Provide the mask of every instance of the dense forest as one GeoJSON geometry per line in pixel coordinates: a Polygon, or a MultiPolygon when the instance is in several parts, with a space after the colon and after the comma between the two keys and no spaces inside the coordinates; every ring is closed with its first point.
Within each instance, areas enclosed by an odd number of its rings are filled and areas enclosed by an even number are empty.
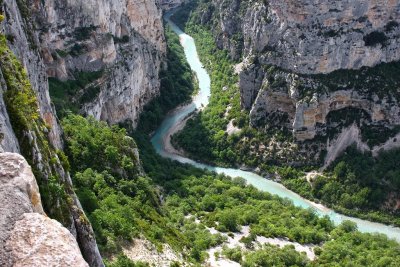
{"type": "MultiPolygon", "coordinates": [[[[181,262],[171,262],[171,267],[186,266],[204,266],[209,256],[223,257],[247,267],[266,266],[358,266],[397,267],[400,261],[400,243],[381,234],[360,233],[355,223],[348,221],[336,225],[326,216],[320,217],[315,210],[298,208],[289,200],[259,190],[241,178],[229,177],[164,158],[157,154],[150,141],[151,136],[170,110],[190,100],[197,89],[196,80],[186,61],[178,36],[166,27],[167,45],[167,68],[162,71],[160,95],[146,106],[140,117],[137,129],[132,129],[130,122],[112,125],[78,114],[82,104],[93,99],[100,92],[95,82],[103,72],[75,73],[75,80],[63,81],[53,79],[49,81],[51,96],[60,118],[66,151],[56,151],[47,142],[49,127],[40,117],[37,101],[24,66],[7,46],[6,36],[0,32],[0,69],[2,77],[8,88],[4,97],[11,120],[15,123],[14,130],[22,142],[21,151],[30,156],[32,143],[25,131],[34,132],[44,161],[48,162],[51,169],[62,167],[71,175],[75,191],[85,212],[78,220],[92,225],[100,251],[107,267],[142,267],[151,265],[144,262],[133,262],[123,251],[137,240],[149,240],[160,253],[167,245],[180,256],[181,262]],[[250,230],[233,248],[226,245],[228,239],[246,230],[250,230]],[[286,246],[281,247],[270,244],[260,244],[259,238],[267,238],[287,242],[286,246]],[[309,248],[316,257],[312,259],[304,252],[298,252],[294,244],[309,248]],[[220,247],[221,251],[210,255],[210,249],[220,247]]],[[[174,137],[174,143],[184,148],[190,156],[196,159],[228,166],[240,164],[259,167],[260,172],[271,173],[281,178],[284,185],[311,199],[318,200],[344,212],[388,222],[400,224],[397,217],[375,211],[392,189],[400,189],[399,171],[396,164],[400,159],[398,151],[383,153],[376,159],[367,154],[362,154],[351,148],[324,173],[308,182],[303,178],[306,170],[274,165],[248,153],[249,143],[263,142],[272,138],[284,141],[291,136],[277,129],[267,133],[260,133],[249,126],[248,114],[241,110],[237,85],[237,77],[232,68],[233,63],[226,52],[216,49],[211,33],[205,27],[179,24],[201,41],[197,47],[213,79],[210,107],[188,121],[188,127],[174,137]],[[225,132],[230,122],[241,131],[230,135],[225,132]]],[[[39,184],[44,208],[49,216],[64,224],[62,214],[48,213],[55,207],[63,208],[73,201],[66,191],[60,177],[52,176],[47,180],[40,176],[40,170],[32,169],[39,184]]],[[[181,19],[189,18],[187,10],[196,8],[190,4],[182,10],[181,19]]],[[[0,14],[0,22],[5,18],[0,14]]]]}
{"type": "Polygon", "coordinates": [[[323,203],[343,213],[380,222],[400,225],[399,212],[393,209],[394,203],[399,196],[400,189],[399,185],[400,174],[396,169],[396,163],[400,156],[400,149],[382,153],[376,158],[367,153],[362,153],[353,148],[348,148],[345,153],[330,166],[327,171],[312,181],[305,180],[306,172],[319,166],[287,167],[282,163],[285,159],[289,162],[293,159],[297,159],[298,155],[293,147],[287,150],[293,140],[292,134],[283,128],[272,128],[267,131],[260,131],[250,126],[248,112],[241,109],[238,82],[238,76],[234,71],[235,62],[229,58],[228,52],[217,48],[211,29],[209,25],[200,23],[201,11],[207,7],[207,3],[200,1],[193,1],[176,12],[172,18],[176,23],[195,38],[198,51],[201,58],[211,77],[212,82],[211,86],[212,94],[209,106],[203,111],[199,112],[188,121],[186,127],[172,138],[173,144],[183,149],[192,158],[205,162],[221,166],[246,167],[254,168],[262,174],[271,174],[280,179],[285,186],[305,197],[314,201],[323,203]],[[254,147],[272,146],[271,152],[268,157],[254,152],[254,147]],[[238,129],[233,133],[228,133],[228,126],[230,122],[238,129]]]}
{"type": "MultiPolygon", "coordinates": [[[[209,248],[222,244],[225,240],[223,233],[231,233],[240,232],[242,227],[250,226],[250,235],[240,241],[250,249],[236,248],[232,249],[224,248],[223,253],[226,257],[239,262],[244,266],[265,266],[277,264],[284,266],[324,266],[335,261],[341,266],[351,263],[355,266],[373,265],[378,266],[396,266],[399,256],[400,245],[394,241],[390,241],[382,235],[359,233],[353,223],[345,222],[337,228],[327,217],[319,218],[313,210],[305,210],[294,206],[290,201],[262,192],[251,186],[246,186],[245,181],[239,178],[233,179],[201,170],[162,158],[156,154],[146,134],[138,131],[133,134],[139,148],[143,171],[135,153],[136,145],[132,138],[126,135],[126,130],[116,126],[110,127],[91,118],[86,119],[77,115],[69,115],[63,120],[70,161],[76,190],[90,221],[94,228],[103,256],[108,257],[120,253],[123,245],[134,238],[145,238],[158,245],[160,249],[165,242],[184,255],[185,260],[199,266],[208,256],[206,252],[209,248]],[[259,250],[251,250],[256,236],[273,237],[280,237],[303,244],[313,244],[321,248],[313,249],[318,256],[316,261],[312,262],[289,246],[281,249],[268,245],[259,250]],[[101,159],[102,165],[95,164],[91,159],[95,155],[101,159]],[[210,227],[214,228],[222,234],[211,234],[210,227]],[[160,201],[161,194],[164,200],[160,201]]],[[[133,263],[121,254],[115,262],[109,262],[110,266],[147,266],[142,263],[133,263]]]]}
{"type": "MultiPolygon", "coordinates": [[[[326,217],[321,218],[313,211],[295,207],[289,200],[280,198],[247,185],[243,179],[227,177],[162,158],[156,153],[149,140],[150,135],[170,109],[189,100],[195,89],[192,74],[186,62],[177,37],[171,31],[167,31],[169,68],[163,74],[161,94],[147,106],[141,116],[138,128],[134,130],[127,124],[113,126],[74,114],[74,110],[66,109],[62,120],[68,159],[64,158],[64,164],[70,169],[75,189],[90,222],[93,226],[99,246],[108,266],[116,267],[149,266],[145,263],[131,261],[123,253],[123,246],[137,238],[150,240],[160,251],[166,243],[183,256],[184,261],[194,266],[202,266],[209,256],[207,250],[216,246],[222,246],[228,236],[239,232],[247,225],[250,229],[250,235],[240,241],[245,248],[223,248],[222,255],[245,266],[395,266],[400,260],[400,245],[382,235],[360,233],[354,224],[347,221],[337,227],[326,217]],[[290,246],[282,247],[267,245],[255,250],[255,241],[258,236],[283,239],[304,244],[312,244],[317,257],[313,262],[290,246]],[[213,228],[217,233],[209,232],[213,228]]],[[[236,102],[236,118],[243,116],[241,126],[246,125],[246,115],[240,112],[240,105],[236,102]]],[[[229,75],[230,64],[226,55],[225,67],[229,75]]],[[[234,74],[225,79],[235,80],[234,74]]],[[[177,261],[170,266],[181,266],[177,261]]]]}

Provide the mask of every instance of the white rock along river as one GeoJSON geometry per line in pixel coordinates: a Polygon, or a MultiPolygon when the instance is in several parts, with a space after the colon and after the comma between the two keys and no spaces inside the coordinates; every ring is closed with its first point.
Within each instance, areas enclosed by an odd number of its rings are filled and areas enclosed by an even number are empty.
{"type": "Polygon", "coordinates": [[[209,102],[210,90],[210,77],[200,61],[197,52],[194,39],[190,36],[186,34],[176,25],[169,19],[170,15],[166,14],[165,19],[175,33],[179,35],[180,41],[184,49],[187,60],[191,68],[196,74],[198,78],[200,90],[198,94],[193,98],[193,102],[187,105],[179,107],[169,113],[166,118],[153,136],[151,141],[156,150],[161,156],[192,165],[196,167],[212,171],[232,177],[242,177],[250,184],[261,190],[277,195],[281,197],[290,199],[296,206],[304,208],[312,208],[321,216],[328,215],[335,224],[339,224],[346,219],[357,223],[358,231],[371,233],[375,232],[385,234],[390,238],[395,239],[400,243],[400,228],[351,217],[339,214],[324,206],[305,199],[276,182],[269,180],[254,173],[237,169],[216,167],[196,162],[188,158],[182,156],[173,149],[170,143],[170,136],[182,127],[183,122],[187,116],[197,109],[207,106],[209,102]]]}

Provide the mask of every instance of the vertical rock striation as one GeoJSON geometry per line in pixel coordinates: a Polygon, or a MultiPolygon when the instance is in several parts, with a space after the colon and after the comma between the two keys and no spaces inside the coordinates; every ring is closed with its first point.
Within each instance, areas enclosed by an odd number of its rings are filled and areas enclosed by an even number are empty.
{"type": "Polygon", "coordinates": [[[59,125],[49,97],[46,69],[41,56],[37,34],[30,18],[30,10],[24,1],[5,0],[2,4],[1,11],[5,16],[5,21],[1,22],[0,45],[0,77],[1,91],[0,108],[5,112],[0,116],[1,128],[1,150],[5,152],[18,152],[25,156],[33,169],[42,194],[44,208],[50,217],[55,218],[71,231],[77,240],[85,258],[91,266],[104,266],[96,244],[93,231],[85,216],[78,200],[72,188],[72,182],[63,160],[61,130],[59,125]]]}
{"type": "MultiPolygon", "coordinates": [[[[400,1],[366,0],[307,1],[279,0],[262,1],[220,0],[211,2],[202,2],[198,9],[197,22],[211,26],[218,48],[227,50],[235,61],[243,58],[240,76],[241,105],[250,112],[251,125],[263,130],[282,125],[293,132],[295,139],[300,145],[314,143],[319,145],[319,151],[335,145],[341,131],[345,131],[353,122],[359,130],[358,142],[365,133],[365,129],[370,133],[372,128],[376,135],[392,137],[396,134],[400,121],[399,105],[400,97],[400,80],[397,76],[400,71],[400,1]],[[345,115],[346,110],[352,110],[351,115],[345,115]]],[[[386,140],[379,138],[374,145],[383,145],[386,140]]]]}
{"type": "Polygon", "coordinates": [[[163,65],[166,49],[162,18],[162,11],[154,1],[130,0],[103,0],[99,1],[91,0],[87,1],[79,0],[64,1],[58,0],[49,0],[44,2],[32,1],[35,24],[39,31],[40,47],[47,69],[48,75],[64,80],[75,78],[77,72],[90,72],[104,70],[104,75],[98,82],[101,91],[89,101],[83,104],[82,111],[86,114],[91,115],[100,120],[104,120],[110,123],[116,123],[128,120],[132,121],[135,127],[140,112],[149,101],[159,94],[159,73],[163,65]]]}

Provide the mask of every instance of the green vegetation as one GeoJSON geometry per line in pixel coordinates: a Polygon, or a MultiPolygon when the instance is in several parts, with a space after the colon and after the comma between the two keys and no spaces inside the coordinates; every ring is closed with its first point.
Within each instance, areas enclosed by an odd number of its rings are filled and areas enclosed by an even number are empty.
{"type": "Polygon", "coordinates": [[[126,137],[126,131],[117,127],[110,128],[103,122],[98,122],[91,118],[87,119],[74,115],[70,115],[63,120],[63,126],[65,133],[67,145],[67,151],[72,167],[71,172],[76,190],[89,219],[93,226],[101,250],[107,254],[119,252],[122,240],[130,240],[143,234],[150,240],[157,244],[181,237],[179,232],[166,226],[166,222],[159,211],[158,191],[154,190],[151,180],[142,173],[137,156],[136,146],[132,138],[126,137]]]}
{"type": "MultiPolygon", "coordinates": [[[[7,46],[6,37],[0,33],[0,71],[5,81],[5,85],[3,97],[14,132],[20,144],[21,152],[31,166],[38,183],[43,203],[44,209],[49,216],[58,220],[66,226],[71,225],[69,214],[70,199],[68,195],[70,188],[65,184],[57,171],[61,167],[58,158],[57,151],[49,144],[49,140],[47,135],[50,126],[46,124],[40,116],[38,102],[34,91],[31,85],[26,71],[21,63],[7,46]],[[37,153],[40,153],[39,158],[37,153]]],[[[0,21],[5,17],[1,16],[0,21]]]]}
{"type": "Polygon", "coordinates": [[[385,236],[381,235],[361,234],[355,230],[354,224],[345,221],[343,224],[331,232],[332,241],[325,243],[321,250],[316,250],[318,258],[315,264],[311,264],[311,266],[389,266],[393,267],[398,266],[399,250],[398,244],[394,241],[388,241],[385,236]]]}
{"type": "Polygon", "coordinates": [[[167,53],[167,60],[168,70],[160,72],[161,82],[160,96],[152,101],[145,107],[144,112],[147,116],[141,116],[141,119],[139,123],[139,128],[146,132],[154,131],[169,111],[180,104],[190,101],[192,95],[195,90],[195,79],[189,65],[186,60],[183,49],[179,42],[179,37],[167,26],[165,31],[168,46],[167,53]]]}
{"type": "Polygon", "coordinates": [[[400,25],[399,24],[397,21],[395,21],[392,20],[388,22],[385,27],[385,32],[389,32],[393,30],[400,25]]]}
{"type": "Polygon", "coordinates": [[[123,254],[120,254],[117,258],[117,259],[112,262],[110,262],[106,261],[106,266],[111,267],[148,267],[149,265],[149,264],[141,262],[135,262],[131,261],[128,257],[123,254]]]}
{"type": "Polygon", "coordinates": [[[52,101],[56,107],[57,113],[61,118],[65,116],[70,112],[74,113],[78,112],[82,104],[92,101],[100,92],[100,86],[95,82],[104,75],[104,71],[98,71],[96,72],[79,72],[75,74],[75,80],[62,81],[56,78],[49,78],[49,90],[52,101]]]}
{"type": "MultiPolygon", "coordinates": [[[[364,164],[360,173],[353,163],[350,169],[353,174],[348,178],[337,178],[332,169],[317,180],[319,186],[323,183],[324,187],[315,189],[304,178],[304,172],[300,169],[284,168],[277,152],[282,152],[282,145],[278,149],[276,145],[292,141],[292,136],[279,122],[275,128],[270,125],[272,121],[261,122],[261,126],[268,125],[268,130],[248,127],[248,114],[240,109],[237,79],[233,73],[233,63],[226,52],[216,48],[211,29],[210,23],[201,26],[201,13],[210,5],[202,1],[195,1],[179,11],[171,18],[195,38],[200,56],[212,79],[212,94],[209,107],[189,120],[186,127],[172,139],[174,145],[183,148],[193,159],[224,166],[241,166],[258,167],[262,173],[280,173],[283,178],[282,182],[285,186],[311,200],[319,201],[343,213],[382,222],[400,224],[393,203],[388,206],[384,203],[388,200],[395,201],[387,197],[400,191],[396,185],[398,174],[388,170],[396,169],[395,165],[377,167],[388,158],[383,153],[377,160],[368,155],[351,152],[349,158],[353,157],[364,163],[367,157],[369,164],[364,164]],[[232,120],[235,126],[241,128],[241,132],[230,135],[226,134],[227,124],[232,120]],[[269,152],[261,148],[272,144],[273,148],[269,152]],[[376,173],[375,168],[381,170],[376,173]]],[[[314,92],[321,93],[350,88],[372,97],[372,92],[382,98],[386,97],[391,101],[395,98],[400,100],[398,88],[400,84],[397,74],[400,70],[400,62],[381,64],[373,68],[363,68],[359,70],[339,70],[326,75],[303,75],[300,79],[312,79],[311,88],[299,82],[300,93],[304,98],[311,97],[314,92]]],[[[399,132],[399,127],[385,127],[381,125],[367,125],[371,120],[370,115],[357,109],[345,109],[329,113],[327,118],[328,124],[327,135],[319,140],[324,142],[338,133],[338,129],[348,126],[355,122],[361,127],[362,140],[372,147],[381,144],[399,132]]],[[[270,80],[271,87],[282,87],[285,82],[275,78],[276,73],[284,71],[272,66],[265,66],[264,71],[274,80],[270,80]]],[[[297,154],[294,149],[291,153],[283,152],[290,162],[297,161],[297,154]]],[[[399,151],[392,151],[390,156],[397,160],[399,151]]],[[[275,116],[275,119],[285,120],[285,118],[275,116]]],[[[347,157],[342,160],[347,162],[347,157]]]]}
{"type": "Polygon", "coordinates": [[[76,40],[78,41],[82,41],[86,40],[90,38],[90,34],[92,34],[97,28],[96,26],[92,25],[91,25],[87,27],[80,27],[76,28],[73,34],[76,40]]]}
{"type": "Polygon", "coordinates": [[[400,70],[400,62],[392,62],[388,63],[382,63],[374,67],[364,67],[358,70],[337,70],[328,74],[302,75],[305,78],[312,78],[315,82],[316,87],[306,88],[299,87],[300,94],[307,94],[306,92],[302,92],[302,90],[321,93],[326,92],[330,92],[339,90],[352,89],[365,95],[371,97],[375,94],[381,99],[386,97],[391,101],[393,97],[398,101],[400,101],[400,93],[397,89],[400,85],[400,77],[397,75],[400,70]]]}
{"type": "Polygon", "coordinates": [[[266,245],[260,249],[256,251],[252,251],[248,252],[241,249],[239,247],[231,249],[224,249],[223,252],[224,256],[231,260],[240,263],[243,267],[262,266],[310,266],[310,262],[306,256],[306,255],[298,253],[292,246],[286,246],[280,250],[278,247],[271,245],[266,245]]]}
{"type": "Polygon", "coordinates": [[[366,46],[375,46],[379,44],[383,47],[386,46],[386,43],[388,39],[386,35],[382,32],[375,31],[366,35],[363,39],[365,43],[366,46]]]}
{"type": "Polygon", "coordinates": [[[365,126],[364,124],[361,128],[361,131],[362,141],[368,144],[369,147],[373,148],[374,146],[384,144],[386,141],[400,133],[400,127],[399,125],[393,126],[395,127],[390,127],[379,125],[374,126],[372,125],[365,126]]]}
{"type": "MultiPolygon", "coordinates": [[[[238,232],[243,225],[250,225],[250,240],[241,240],[249,244],[255,236],[282,237],[302,243],[325,244],[318,250],[321,260],[311,263],[301,254],[288,247],[281,249],[271,246],[266,246],[262,249],[254,252],[243,252],[243,266],[252,266],[266,262],[278,264],[300,263],[304,266],[324,266],[324,262],[338,262],[338,266],[351,260],[372,265],[381,262],[379,257],[370,257],[364,258],[364,254],[376,255],[380,253],[385,259],[386,266],[394,266],[399,259],[398,253],[399,244],[379,235],[362,234],[356,231],[355,226],[347,222],[336,229],[327,217],[320,218],[312,211],[295,207],[287,200],[260,191],[251,186],[246,186],[242,179],[232,179],[160,158],[155,152],[145,133],[136,132],[135,137],[139,144],[144,170],[149,176],[142,173],[132,150],[133,140],[125,135],[126,131],[115,126],[111,128],[102,123],[70,114],[63,122],[72,168],[73,179],[79,196],[93,226],[103,255],[108,256],[119,253],[121,243],[136,237],[144,237],[161,246],[165,242],[183,254],[186,260],[198,266],[207,258],[206,250],[225,241],[220,234],[212,235],[206,227],[214,227],[221,232],[238,232]],[[164,201],[160,203],[158,197],[162,193],[164,201]],[[98,157],[98,162],[90,158],[94,155],[98,157]]],[[[108,266],[144,266],[134,264],[124,256],[120,256],[108,266]]],[[[241,254],[225,251],[228,257],[241,261],[237,255],[241,254]]]]}
{"type": "Polygon", "coordinates": [[[329,239],[328,234],[334,228],[328,218],[320,218],[311,210],[307,210],[294,207],[290,201],[273,196],[268,193],[263,193],[251,186],[246,186],[242,179],[237,178],[233,180],[219,175],[204,175],[199,177],[191,176],[182,179],[169,181],[164,186],[170,196],[166,202],[167,207],[173,210],[194,215],[210,227],[214,227],[221,232],[236,232],[240,231],[242,225],[251,225],[251,234],[268,237],[286,237],[290,240],[305,244],[311,243],[318,244],[329,239]]]}
{"type": "Polygon", "coordinates": [[[128,43],[129,41],[129,36],[127,35],[122,36],[121,38],[114,36],[113,37],[114,42],[117,43],[128,43]]]}
{"type": "Polygon", "coordinates": [[[277,162],[276,155],[273,151],[266,156],[254,151],[250,147],[256,148],[269,143],[273,140],[284,142],[292,139],[291,133],[281,127],[271,128],[267,131],[261,131],[249,126],[249,114],[241,109],[238,82],[238,78],[233,69],[233,62],[226,51],[220,50],[216,47],[214,39],[207,27],[199,24],[199,14],[194,11],[188,23],[184,24],[183,19],[188,16],[184,14],[192,8],[193,2],[176,13],[172,18],[177,24],[181,26],[197,40],[202,40],[196,43],[197,49],[200,57],[211,77],[211,93],[210,104],[204,111],[200,112],[187,122],[186,127],[172,138],[173,144],[184,149],[193,159],[224,166],[239,166],[243,165],[254,167],[269,163],[273,164],[277,162]],[[231,120],[234,127],[238,127],[240,131],[231,135],[226,132],[228,124],[231,120]]]}
{"type": "Polygon", "coordinates": [[[399,211],[395,210],[396,203],[396,198],[390,199],[391,193],[400,191],[400,173],[397,169],[397,165],[400,159],[399,149],[386,152],[382,152],[377,158],[373,158],[371,154],[364,154],[358,151],[355,147],[351,147],[338,159],[334,162],[328,172],[322,176],[317,176],[311,184],[306,181],[304,177],[304,173],[295,169],[289,167],[281,168],[277,170],[283,179],[282,183],[287,187],[307,198],[316,201],[321,201],[324,205],[329,206],[342,213],[355,216],[366,219],[400,226],[399,211]]]}
{"type": "Polygon", "coordinates": [[[331,111],[326,117],[326,131],[327,133],[324,137],[322,136],[317,137],[318,140],[322,140],[326,141],[327,137],[332,140],[345,128],[355,124],[360,128],[361,136],[361,140],[367,144],[371,148],[378,145],[384,144],[386,141],[400,133],[400,126],[383,125],[385,123],[371,124],[372,119],[370,114],[362,109],[348,107],[339,110],[331,111]]]}

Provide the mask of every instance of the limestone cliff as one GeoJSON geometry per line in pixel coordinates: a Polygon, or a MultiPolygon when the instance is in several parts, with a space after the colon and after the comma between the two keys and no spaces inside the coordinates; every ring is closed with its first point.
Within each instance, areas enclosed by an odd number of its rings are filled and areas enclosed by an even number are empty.
{"type": "Polygon", "coordinates": [[[162,9],[167,11],[175,8],[179,6],[183,3],[185,2],[189,2],[189,0],[157,0],[158,3],[162,9]]]}
{"type": "Polygon", "coordinates": [[[139,114],[145,104],[158,95],[160,86],[159,73],[163,65],[166,49],[161,10],[154,1],[130,0],[92,0],[88,1],[78,0],[65,1],[57,0],[32,1],[32,14],[34,18],[36,28],[39,29],[40,49],[46,65],[48,75],[64,80],[69,79],[75,79],[77,72],[90,72],[104,70],[103,76],[97,83],[99,90],[90,101],[83,103],[82,112],[110,123],[118,123],[129,119],[135,124],[139,114]]]}
{"type": "Polygon", "coordinates": [[[2,111],[0,118],[1,127],[0,150],[4,152],[17,152],[23,155],[32,167],[41,191],[44,209],[49,216],[56,219],[69,229],[75,237],[86,260],[93,266],[103,266],[102,260],[97,247],[92,228],[88,223],[78,200],[72,188],[72,183],[68,171],[68,166],[62,151],[61,130],[50,102],[47,81],[46,69],[38,49],[39,43],[28,15],[27,7],[23,1],[5,0],[1,6],[1,11],[5,16],[5,20],[1,23],[0,44],[0,107],[2,111]]]}
{"type": "Polygon", "coordinates": [[[335,146],[341,132],[354,123],[359,130],[358,141],[363,141],[368,149],[375,150],[379,147],[399,147],[389,139],[399,132],[400,119],[399,96],[400,49],[399,45],[400,31],[400,1],[341,0],[333,1],[304,1],[280,0],[260,1],[220,0],[211,2],[199,1],[197,22],[208,25],[212,29],[218,48],[228,50],[234,60],[240,61],[240,89],[242,106],[250,112],[251,125],[262,130],[283,126],[291,131],[300,149],[310,158],[320,158],[329,147],[335,146]],[[315,153],[306,148],[310,144],[316,145],[315,153]]]}
{"type": "Polygon", "coordinates": [[[73,235],[57,221],[47,218],[43,210],[38,185],[30,167],[24,158],[18,154],[10,153],[0,153],[0,200],[2,204],[0,209],[2,216],[0,216],[0,265],[5,267],[18,266],[89,266],[83,258],[78,245],[73,235]]]}
{"type": "Polygon", "coordinates": [[[90,266],[103,266],[92,229],[73,190],[72,182],[68,170],[68,163],[63,152],[62,132],[49,96],[48,76],[63,80],[73,80],[78,78],[80,73],[102,72],[101,77],[95,81],[96,92],[87,101],[80,103],[82,112],[113,124],[128,120],[135,126],[140,112],[149,101],[159,94],[160,81],[159,72],[163,68],[166,49],[162,19],[162,12],[156,1],[128,0],[70,0],[66,1],[56,0],[2,0],[0,4],[0,12],[6,18],[0,25],[0,111],[0,152],[15,152],[23,154],[33,169],[42,194],[44,209],[49,216],[56,219],[69,229],[77,241],[84,257],[90,266]]]}
{"type": "MultiPolygon", "coordinates": [[[[390,62],[400,59],[399,42],[400,1],[366,0],[306,1],[281,0],[259,1],[220,0],[215,2],[210,10],[215,10],[213,14],[215,19],[218,23],[214,29],[221,46],[232,51],[234,46],[242,46],[244,56],[259,54],[260,63],[274,65],[298,73],[327,73],[340,69],[358,69],[364,66],[374,66],[382,62],[390,62]]],[[[204,16],[211,16],[206,12],[204,16]]]]}

